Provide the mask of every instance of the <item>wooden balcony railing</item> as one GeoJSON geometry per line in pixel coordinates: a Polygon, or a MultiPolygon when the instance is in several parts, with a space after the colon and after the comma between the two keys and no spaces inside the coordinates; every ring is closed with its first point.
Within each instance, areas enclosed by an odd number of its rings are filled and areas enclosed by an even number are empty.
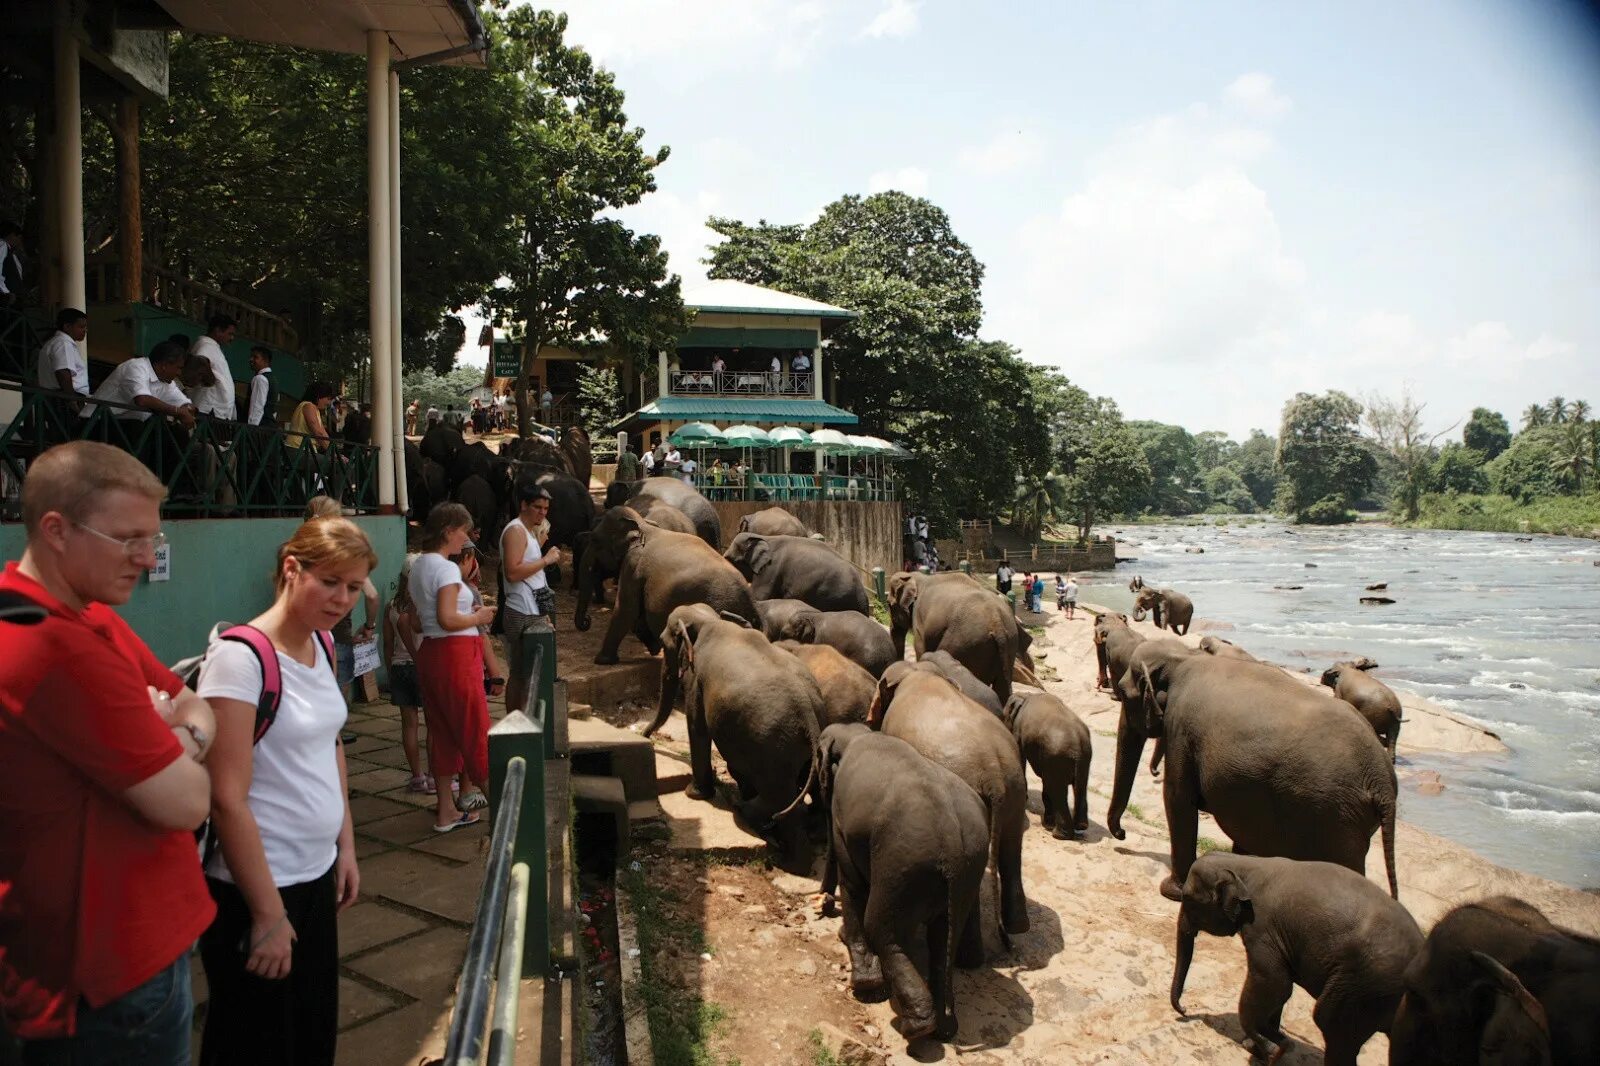
{"type": "MultiPolygon", "coordinates": [[[[225,314],[236,320],[240,337],[261,342],[290,353],[299,353],[298,334],[288,320],[241,299],[161,267],[145,265],[142,290],[145,302],[181,315],[204,325],[212,315],[225,314]]],[[[104,258],[91,262],[88,268],[88,297],[91,302],[116,302],[123,299],[120,262],[104,258]]]]}
{"type": "Polygon", "coordinates": [[[813,371],[716,371],[669,370],[669,390],[672,395],[773,396],[812,398],[815,380],[813,371]]]}

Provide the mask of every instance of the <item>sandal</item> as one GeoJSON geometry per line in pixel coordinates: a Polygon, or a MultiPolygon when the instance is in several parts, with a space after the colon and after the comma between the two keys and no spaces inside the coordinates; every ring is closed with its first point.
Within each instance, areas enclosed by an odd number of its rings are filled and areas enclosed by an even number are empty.
{"type": "Polygon", "coordinates": [[[475,825],[479,823],[480,819],[478,815],[470,813],[464,813],[455,821],[442,825],[433,825],[433,832],[442,834],[451,832],[458,829],[475,825]]]}
{"type": "Polygon", "coordinates": [[[459,797],[456,805],[463,811],[475,811],[484,809],[488,806],[488,802],[482,791],[472,791],[459,797]]]}
{"type": "Polygon", "coordinates": [[[406,788],[408,793],[418,793],[435,794],[436,790],[433,786],[431,779],[422,774],[410,778],[406,788]]]}

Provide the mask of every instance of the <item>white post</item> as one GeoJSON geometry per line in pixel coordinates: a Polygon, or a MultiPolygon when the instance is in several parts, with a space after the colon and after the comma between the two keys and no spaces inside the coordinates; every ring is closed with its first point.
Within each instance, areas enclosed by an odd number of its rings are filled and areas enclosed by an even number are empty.
{"type": "MultiPolygon", "coordinates": [[[[390,395],[382,400],[390,405],[395,476],[396,504],[402,515],[410,508],[405,460],[404,415],[402,388],[403,355],[402,342],[402,329],[400,185],[400,112],[399,73],[391,69],[389,77],[389,147],[390,169],[389,192],[389,216],[391,240],[391,282],[390,335],[392,366],[390,395]]],[[[375,397],[374,406],[375,413],[379,402],[375,397]]]]}
{"type": "MultiPolygon", "coordinates": [[[[87,312],[83,201],[82,120],[79,49],[72,20],[74,5],[62,4],[58,6],[54,34],[54,106],[57,194],[56,205],[59,228],[60,295],[62,307],[71,307],[87,312]]],[[[86,344],[79,344],[80,349],[87,355],[86,344]]]]}
{"type": "Polygon", "coordinates": [[[659,397],[665,397],[669,395],[669,366],[667,352],[664,350],[658,353],[658,381],[659,397]]]}
{"type": "Polygon", "coordinates": [[[378,503],[385,511],[396,504],[394,454],[390,443],[392,439],[391,261],[390,146],[389,128],[390,110],[390,44],[383,30],[367,30],[369,278],[369,328],[374,406],[373,439],[379,442],[378,503]]]}
{"type": "Polygon", "coordinates": [[[823,350],[819,329],[818,340],[813,353],[813,399],[820,401],[824,400],[823,389],[823,350]]]}

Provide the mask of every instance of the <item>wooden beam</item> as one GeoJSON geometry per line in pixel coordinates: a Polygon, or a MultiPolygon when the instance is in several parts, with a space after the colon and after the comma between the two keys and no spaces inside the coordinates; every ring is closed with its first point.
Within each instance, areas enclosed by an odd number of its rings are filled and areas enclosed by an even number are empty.
{"type": "Polygon", "coordinates": [[[139,144],[140,136],[140,112],[138,99],[130,93],[122,95],[118,102],[116,120],[118,211],[118,241],[122,299],[128,303],[140,303],[143,299],[141,168],[139,144]]]}

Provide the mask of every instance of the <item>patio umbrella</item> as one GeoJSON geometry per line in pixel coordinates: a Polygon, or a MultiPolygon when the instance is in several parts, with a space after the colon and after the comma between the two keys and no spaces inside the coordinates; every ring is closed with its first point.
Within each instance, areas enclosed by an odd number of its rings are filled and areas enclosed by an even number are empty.
{"type": "Polygon", "coordinates": [[[768,448],[774,445],[767,431],[753,425],[736,425],[723,431],[723,442],[726,447],[747,448],[768,448]]]}
{"type": "Polygon", "coordinates": [[[724,441],[724,432],[714,425],[703,422],[691,422],[674,431],[668,439],[677,446],[692,445],[699,447],[716,446],[724,441]]]}
{"type": "Polygon", "coordinates": [[[833,429],[821,429],[810,434],[811,445],[829,454],[849,454],[852,449],[849,439],[843,432],[833,429]]]}
{"type": "Polygon", "coordinates": [[[803,447],[810,446],[813,442],[813,436],[798,427],[780,426],[768,431],[768,438],[773,445],[785,448],[803,447]]]}

